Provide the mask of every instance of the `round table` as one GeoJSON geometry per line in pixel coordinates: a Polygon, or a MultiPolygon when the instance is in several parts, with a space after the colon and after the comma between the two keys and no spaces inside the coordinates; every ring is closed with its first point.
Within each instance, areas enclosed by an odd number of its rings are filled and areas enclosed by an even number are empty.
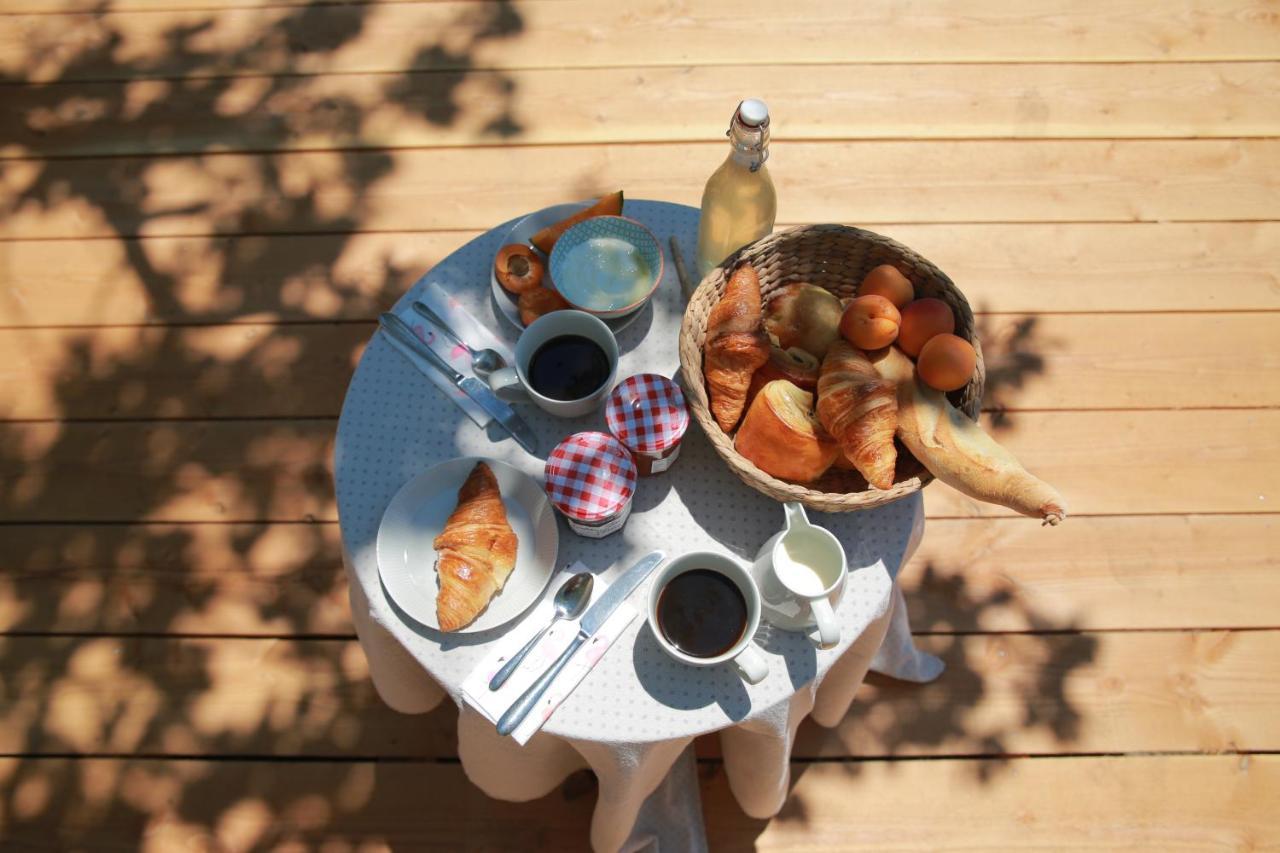
{"type": "MultiPolygon", "coordinates": [[[[374,546],[382,512],[401,485],[432,464],[458,456],[485,456],[508,462],[541,482],[545,454],[568,433],[605,428],[602,410],[580,419],[558,420],[529,405],[518,408],[539,438],[541,456],[529,455],[496,426],[482,431],[381,337],[375,335],[357,367],[345,400],[335,443],[335,480],[355,625],[380,695],[393,707],[406,712],[428,711],[447,692],[460,706],[459,751],[468,776],[493,796],[519,800],[543,795],[585,761],[601,780],[591,840],[598,851],[620,849],[639,836],[676,832],[673,821],[698,824],[675,843],[697,850],[701,833],[698,815],[654,815],[649,828],[638,825],[645,804],[696,735],[724,729],[726,772],[743,808],[757,817],[775,813],[785,796],[790,742],[798,722],[818,704],[814,717],[829,725],[839,720],[892,624],[896,654],[887,657],[892,674],[923,680],[936,675],[941,665],[914,652],[893,577],[919,539],[924,523],[919,495],[876,510],[841,515],[811,514],[812,520],[837,534],[847,551],[851,575],[837,610],[842,630],[838,647],[819,651],[802,635],[764,627],[757,638],[770,662],[770,675],[758,685],[747,685],[727,666],[698,670],[673,661],[656,645],[643,618],[638,618],[525,748],[498,736],[491,725],[460,701],[460,684],[486,654],[498,631],[447,637],[403,616],[383,592],[374,546]],[[761,736],[774,759],[760,761],[761,736]]],[[[579,560],[608,578],[656,547],[672,555],[694,550],[721,550],[746,561],[784,523],[781,505],[742,484],[726,469],[696,425],[690,427],[680,457],[668,472],[639,480],[631,518],[621,532],[600,540],[580,538],[560,520],[559,567],[579,560]]],[[[457,298],[465,309],[512,345],[518,335],[491,303],[488,266],[512,223],[505,223],[470,242],[431,269],[396,305],[399,313],[433,281],[457,298]]],[[[619,333],[620,377],[642,372],[678,375],[677,337],[684,301],[669,254],[663,281],[639,318],[619,333]]],[[[695,247],[698,210],[683,205],[628,200],[625,213],[649,226],[668,253],[667,237],[676,234],[686,252],[695,247]]],[[[631,600],[643,603],[647,582],[631,600]]],[[[674,797],[687,811],[690,797],[674,797]]]]}

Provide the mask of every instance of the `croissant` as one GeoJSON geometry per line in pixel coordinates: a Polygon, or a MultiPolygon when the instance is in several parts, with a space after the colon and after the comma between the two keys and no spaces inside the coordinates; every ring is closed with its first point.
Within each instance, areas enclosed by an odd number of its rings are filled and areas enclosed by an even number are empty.
{"type": "Polygon", "coordinates": [[[898,405],[894,383],[881,377],[874,366],[864,353],[841,339],[832,344],[823,362],[818,383],[817,415],[824,428],[838,441],[845,456],[873,487],[884,490],[892,487],[897,457],[893,439],[897,425],[898,405]]]}
{"type": "Polygon", "coordinates": [[[883,354],[877,353],[875,367],[881,375],[897,384],[899,412],[897,433],[911,453],[937,478],[970,497],[1007,507],[1025,515],[1041,518],[1044,524],[1057,526],[1066,516],[1065,501],[1054,488],[1026,471],[1014,456],[992,438],[975,422],[956,410],[943,394],[916,381],[914,364],[896,348],[890,347],[883,354]]]}
{"type": "Polygon", "coordinates": [[[749,265],[743,265],[733,273],[720,299],[712,310],[708,320],[706,342],[704,346],[704,373],[709,389],[711,411],[721,429],[727,432],[732,430],[742,415],[752,374],[769,359],[770,343],[762,328],[762,312],[759,280],[756,271],[749,265]]]}
{"type": "Polygon", "coordinates": [[[441,631],[454,631],[471,624],[503,587],[515,566],[518,540],[508,521],[496,478],[486,463],[478,461],[458,492],[457,505],[433,543],[438,555],[437,566],[440,587],[437,599],[437,618],[441,631]]]}

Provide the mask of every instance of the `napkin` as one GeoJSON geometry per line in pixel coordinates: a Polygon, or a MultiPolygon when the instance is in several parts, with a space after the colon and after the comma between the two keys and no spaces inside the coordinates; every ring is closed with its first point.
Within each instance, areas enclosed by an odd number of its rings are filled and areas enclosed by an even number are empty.
{"type": "MultiPolygon", "coordinates": [[[[505,662],[554,617],[553,591],[523,619],[494,644],[495,648],[464,681],[461,688],[464,699],[494,725],[502,715],[571,643],[578,630],[578,620],[563,620],[557,623],[529,653],[499,690],[489,691],[489,681],[505,662]]],[[[629,603],[624,601],[614,612],[595,635],[579,648],[547,689],[538,704],[512,733],[512,738],[522,746],[536,733],[605,654],[636,617],[638,611],[629,603]]],[[[588,570],[580,561],[556,575],[548,586],[555,591],[573,574],[588,570]]],[[[594,582],[591,603],[597,601],[609,587],[597,576],[594,582]]]]}
{"type": "MultiPolygon", "coordinates": [[[[412,301],[418,298],[445,320],[456,335],[475,349],[491,348],[497,350],[510,364],[514,361],[510,349],[487,328],[480,323],[451,295],[437,282],[419,282],[397,313],[413,330],[416,335],[464,376],[471,376],[470,357],[465,348],[455,344],[429,321],[413,310],[412,301]]],[[[391,336],[384,337],[423,373],[479,427],[485,428],[492,417],[424,358],[391,336]]]]}

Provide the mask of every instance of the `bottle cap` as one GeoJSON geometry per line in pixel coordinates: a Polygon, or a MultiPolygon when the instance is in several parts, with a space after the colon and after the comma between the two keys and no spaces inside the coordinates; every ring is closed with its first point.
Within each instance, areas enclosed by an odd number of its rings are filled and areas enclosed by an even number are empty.
{"type": "Polygon", "coordinates": [[[768,123],[769,115],[767,106],[763,101],[756,99],[748,99],[741,102],[738,108],[738,116],[743,124],[752,127],[759,127],[768,123]]]}

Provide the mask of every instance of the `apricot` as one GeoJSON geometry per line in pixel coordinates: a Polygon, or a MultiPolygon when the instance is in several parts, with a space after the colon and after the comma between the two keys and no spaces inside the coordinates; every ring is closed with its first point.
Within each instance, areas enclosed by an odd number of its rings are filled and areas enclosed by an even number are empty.
{"type": "Polygon", "coordinates": [[[865,295],[853,299],[843,313],[839,326],[839,332],[851,344],[865,350],[874,350],[890,345],[898,337],[902,316],[890,300],[880,295],[865,295]]]}
{"type": "Polygon", "coordinates": [[[557,291],[541,286],[520,294],[518,302],[518,308],[522,324],[527,326],[543,315],[558,310],[569,310],[572,306],[557,291]]]}
{"type": "Polygon", "coordinates": [[[519,295],[540,286],[544,276],[545,267],[541,258],[528,246],[521,244],[509,244],[502,247],[496,255],[494,264],[495,276],[499,283],[505,290],[514,295],[519,295]]]}
{"type": "Polygon", "coordinates": [[[900,310],[914,298],[914,290],[910,281],[893,265],[884,264],[871,269],[864,278],[857,291],[857,296],[870,295],[879,295],[885,297],[900,310]]]}
{"type": "Polygon", "coordinates": [[[955,317],[950,307],[944,301],[934,298],[922,298],[909,303],[901,313],[901,328],[897,342],[899,347],[908,355],[914,358],[918,356],[925,343],[937,334],[953,334],[955,330],[955,317]]]}
{"type": "Polygon", "coordinates": [[[976,352],[969,342],[953,334],[946,333],[933,336],[921,348],[917,364],[917,373],[921,380],[931,387],[944,392],[954,391],[965,386],[972,378],[976,365],[976,352]]]}

